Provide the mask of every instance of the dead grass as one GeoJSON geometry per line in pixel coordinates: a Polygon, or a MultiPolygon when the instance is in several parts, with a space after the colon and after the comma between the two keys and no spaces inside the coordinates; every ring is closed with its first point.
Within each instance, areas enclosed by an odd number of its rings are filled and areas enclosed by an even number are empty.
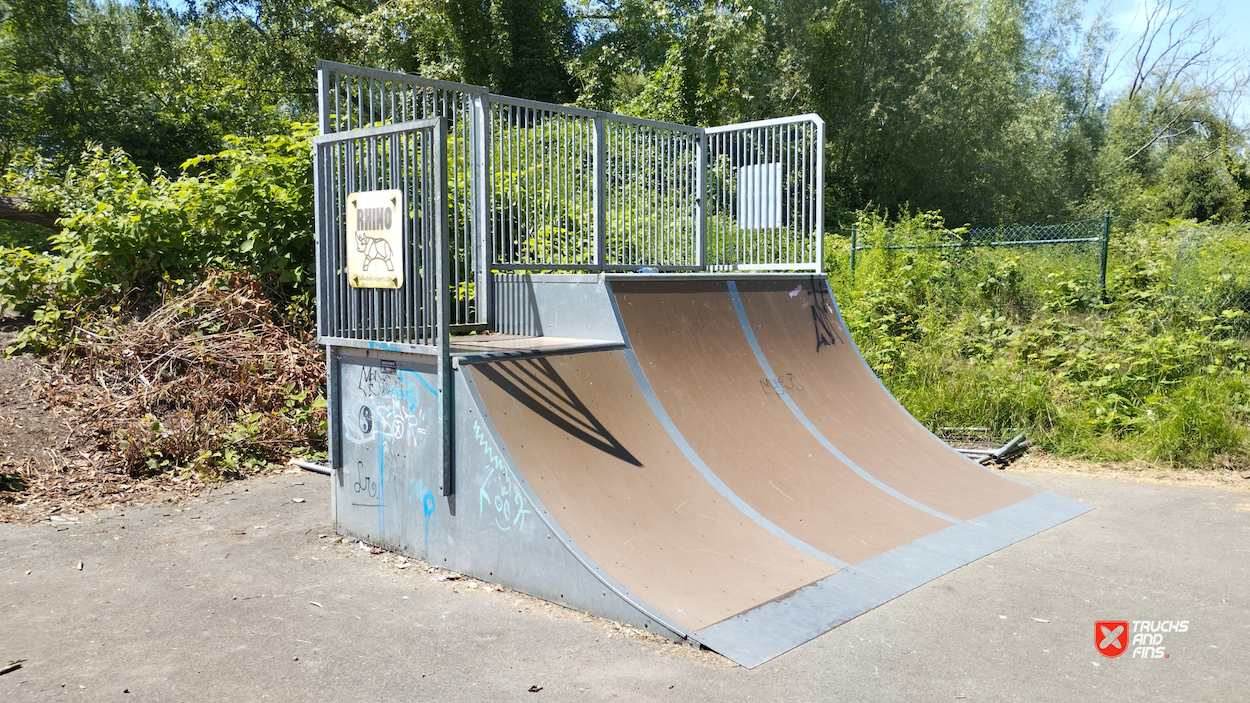
{"type": "Polygon", "coordinates": [[[115,317],[94,318],[76,327],[71,341],[51,357],[50,377],[39,389],[50,404],[72,408],[86,419],[104,453],[100,460],[104,470],[141,478],[173,471],[206,479],[238,477],[265,466],[284,462],[292,448],[324,444],[325,405],[319,404],[325,377],[323,355],[311,339],[297,339],[275,321],[271,303],[263,297],[258,283],[242,274],[215,275],[183,296],[171,299],[143,319],[125,322],[115,317]]]}
{"type": "Polygon", "coordinates": [[[242,275],[216,275],[183,295],[173,296],[146,316],[126,318],[116,311],[80,320],[68,345],[44,358],[27,354],[0,362],[0,470],[0,521],[32,521],[128,505],[179,500],[198,493],[207,483],[279,469],[293,453],[314,457],[325,443],[324,357],[313,339],[293,336],[278,320],[254,280],[242,275]]]}

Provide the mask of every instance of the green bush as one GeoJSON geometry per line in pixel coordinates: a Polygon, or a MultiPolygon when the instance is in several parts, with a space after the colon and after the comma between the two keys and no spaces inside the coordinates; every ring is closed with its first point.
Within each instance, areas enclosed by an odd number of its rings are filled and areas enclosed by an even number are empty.
{"type": "MultiPolygon", "coordinates": [[[[854,278],[835,268],[830,277],[848,325],[870,365],[905,406],[926,426],[985,426],[1001,431],[1025,427],[1035,442],[1055,453],[1097,459],[1143,459],[1170,465],[1200,466],[1250,457],[1247,399],[1250,341],[1240,289],[1250,265],[1250,230],[1242,226],[1175,223],[1136,226],[1113,237],[1106,302],[1101,304],[1089,283],[1090,262],[1076,260],[1056,247],[1014,250],[945,248],[860,251],[854,278]],[[1191,242],[1189,255],[1177,257],[1184,241],[1191,242]]],[[[860,218],[860,241],[875,247],[893,242],[958,242],[959,230],[946,230],[936,212],[918,216],[903,216],[893,225],[874,213],[860,218]]]]}
{"type": "Polygon", "coordinates": [[[186,160],[177,178],[158,172],[149,178],[123,152],[91,148],[63,175],[54,175],[47,163],[32,158],[17,164],[4,177],[7,191],[28,197],[34,204],[61,211],[63,229],[47,238],[48,252],[38,252],[27,246],[0,247],[0,301],[33,318],[36,324],[18,340],[17,348],[42,348],[55,342],[70,317],[64,313],[83,306],[153,302],[165,288],[198,283],[209,270],[249,272],[260,282],[270,297],[306,310],[310,306],[313,275],[313,229],[310,145],[313,125],[295,124],[288,133],[261,138],[229,137],[225,151],[186,160]]]}

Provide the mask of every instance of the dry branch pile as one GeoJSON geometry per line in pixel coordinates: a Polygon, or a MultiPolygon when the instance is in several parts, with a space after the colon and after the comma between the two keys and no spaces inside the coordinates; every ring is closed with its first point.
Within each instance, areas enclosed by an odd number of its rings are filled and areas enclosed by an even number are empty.
{"type": "Polygon", "coordinates": [[[107,316],[88,320],[76,328],[72,340],[52,358],[52,379],[41,392],[52,403],[73,407],[88,423],[105,455],[106,470],[126,473],[135,478],[161,474],[210,479],[239,476],[286,460],[292,451],[305,453],[325,448],[324,360],[312,339],[297,339],[275,321],[274,311],[255,281],[243,274],[215,275],[183,296],[168,301],[142,320],[125,322],[107,316]]]}

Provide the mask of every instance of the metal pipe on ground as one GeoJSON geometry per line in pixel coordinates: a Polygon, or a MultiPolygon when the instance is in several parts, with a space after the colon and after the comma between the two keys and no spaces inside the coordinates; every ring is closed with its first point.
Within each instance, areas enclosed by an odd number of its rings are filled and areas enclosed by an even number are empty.
{"type": "Polygon", "coordinates": [[[332,475],[330,468],[324,465],[301,460],[292,460],[291,463],[300,468],[313,472],[325,475],[332,475]]]}

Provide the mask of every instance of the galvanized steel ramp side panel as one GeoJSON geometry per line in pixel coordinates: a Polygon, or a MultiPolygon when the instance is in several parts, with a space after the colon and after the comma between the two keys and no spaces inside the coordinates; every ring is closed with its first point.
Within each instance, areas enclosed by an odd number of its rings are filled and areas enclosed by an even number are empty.
{"type": "Polygon", "coordinates": [[[342,444],[343,466],[331,479],[336,532],[509,588],[679,640],[689,638],[689,630],[649,610],[593,564],[568,535],[559,528],[529,488],[499,440],[466,372],[457,372],[455,420],[458,495],[443,497],[437,489],[442,474],[437,449],[439,437],[436,371],[430,358],[411,354],[341,349],[330,371],[338,376],[344,421],[337,441],[342,444]]]}

